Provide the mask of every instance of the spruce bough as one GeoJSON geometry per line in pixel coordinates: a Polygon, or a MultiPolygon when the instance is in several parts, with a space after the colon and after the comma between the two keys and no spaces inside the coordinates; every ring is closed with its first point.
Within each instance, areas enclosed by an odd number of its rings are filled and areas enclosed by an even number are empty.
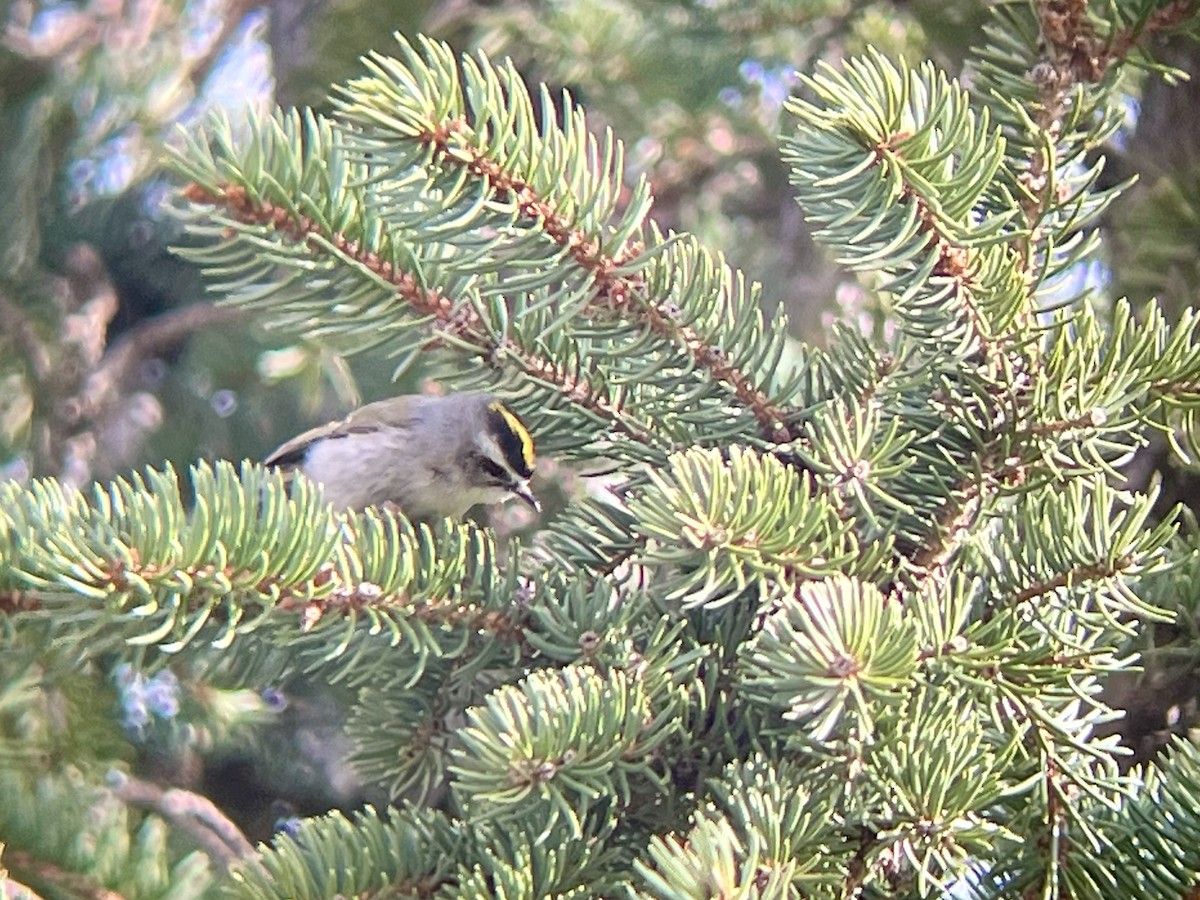
{"type": "Polygon", "coordinates": [[[929,65],[908,69],[871,52],[804,79],[783,144],[797,198],[830,253],[873,285],[892,327],[886,343],[838,328],[824,350],[790,342],[782,315],[763,315],[757,289],[689,235],[665,235],[648,223],[649,186],[624,186],[621,143],[591,132],[572,101],[529,92],[512,67],[423,40],[366,60],[366,73],[338,91],[333,115],[284,111],[239,133],[223,122],[187,140],[174,160],[212,290],[272,325],[352,353],[382,343],[403,368],[426,365],[453,388],[501,392],[553,458],[612,469],[612,486],[574,503],[523,544],[498,547],[490,531],[467,523],[415,527],[393,514],[334,514],[311,484],[289,494],[277,477],[252,464],[193,467],[187,504],[171,471],[154,472],[80,496],[49,482],[0,489],[0,599],[10,639],[28,647],[79,642],[77,663],[109,656],[188,667],[247,656],[224,673],[241,687],[262,687],[251,654],[274,658],[273,680],[299,673],[353,689],[347,725],[357,770],[397,805],[306,820],[223,878],[230,894],[245,897],[793,897],[908,896],[1086,897],[1187,895],[1200,869],[1200,754],[1183,740],[1147,767],[1123,773],[1103,685],[1136,662],[1140,633],[1175,616],[1177,578],[1196,558],[1196,538],[1178,513],[1157,517],[1153,492],[1127,488],[1119,468],[1158,430],[1187,455],[1196,435],[1200,350],[1192,311],[1171,322],[1154,304],[1061,298],[1063,281],[1095,255],[1095,219],[1114,197],[1082,155],[1118,127],[1121,73],[1142,32],[1182,21],[1130,2],[1099,24],[1051,4],[1001,6],[970,92],[929,65]]]}

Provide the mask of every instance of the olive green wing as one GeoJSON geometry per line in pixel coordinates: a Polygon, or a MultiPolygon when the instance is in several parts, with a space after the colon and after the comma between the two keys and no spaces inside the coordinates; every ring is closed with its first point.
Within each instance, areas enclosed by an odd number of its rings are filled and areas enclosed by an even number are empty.
{"type": "Polygon", "coordinates": [[[299,467],[303,462],[308,450],[315,442],[332,434],[343,424],[343,420],[314,428],[299,435],[280,446],[264,459],[265,465],[288,470],[299,467]]]}
{"type": "Polygon", "coordinates": [[[311,429],[286,442],[265,458],[264,465],[290,470],[301,466],[309,449],[314,443],[324,439],[335,439],[355,434],[370,433],[385,427],[402,427],[412,419],[412,405],[409,397],[397,397],[367,404],[353,411],[343,419],[311,429]]]}

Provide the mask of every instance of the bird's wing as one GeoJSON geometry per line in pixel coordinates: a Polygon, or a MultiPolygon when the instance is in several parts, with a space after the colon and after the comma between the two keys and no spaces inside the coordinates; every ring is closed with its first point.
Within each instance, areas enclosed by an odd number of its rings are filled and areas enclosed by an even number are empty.
{"type": "Polygon", "coordinates": [[[384,427],[402,427],[412,420],[413,414],[412,404],[405,401],[410,398],[394,398],[367,404],[353,411],[343,419],[310,429],[285,443],[265,458],[264,464],[285,469],[295,468],[302,464],[309,448],[319,440],[373,432],[384,427]]]}
{"type": "Polygon", "coordinates": [[[313,428],[299,435],[280,446],[263,460],[265,465],[287,469],[295,468],[301,465],[308,450],[313,443],[333,433],[343,424],[344,420],[313,428]]]}

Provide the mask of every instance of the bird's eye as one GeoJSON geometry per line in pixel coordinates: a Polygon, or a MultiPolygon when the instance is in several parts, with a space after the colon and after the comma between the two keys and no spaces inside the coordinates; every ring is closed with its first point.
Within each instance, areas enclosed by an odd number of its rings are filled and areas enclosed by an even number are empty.
{"type": "Polygon", "coordinates": [[[503,468],[493,460],[486,457],[481,457],[479,463],[480,468],[484,473],[500,482],[506,483],[509,479],[507,474],[503,468]]]}

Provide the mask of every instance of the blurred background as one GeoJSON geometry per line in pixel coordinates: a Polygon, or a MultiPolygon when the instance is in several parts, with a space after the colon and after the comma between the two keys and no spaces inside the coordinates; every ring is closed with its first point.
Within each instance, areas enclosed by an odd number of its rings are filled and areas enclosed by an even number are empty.
{"type": "MultiPolygon", "coordinates": [[[[587,109],[594,130],[609,128],[625,143],[628,178],[646,175],[657,199],[653,215],[663,228],[692,231],[761,284],[768,309],[783,303],[796,337],[820,343],[834,318],[875,334],[885,326],[869,290],[822,255],[790,193],[775,138],[790,127],[783,102],[804,88],[795,75],[872,47],[912,63],[928,58],[969,84],[968,51],[983,41],[987,10],[976,0],[804,0],[409,0],[81,0],[77,2],[0,1],[0,479],[54,476],[78,487],[167,460],[181,467],[198,458],[258,458],[286,438],[361,401],[420,387],[418,381],[393,386],[391,363],[381,352],[344,361],[313,345],[290,341],[209,302],[196,269],[170,249],[187,241],[169,211],[173,188],[161,171],[162,154],[178,133],[219,112],[236,123],[278,105],[326,108],[329,86],[358,74],[362,53],[392,51],[391,32],[421,33],[498,58],[511,56],[530,81],[567,89],[587,109]]],[[[1127,295],[1137,305],[1156,295],[1175,314],[1196,302],[1200,280],[1200,94],[1194,82],[1174,85],[1148,69],[1126,78],[1127,127],[1094,153],[1108,157],[1105,184],[1140,179],[1105,215],[1103,256],[1079,276],[1104,301],[1127,295]]],[[[1182,630],[1154,638],[1181,651],[1169,664],[1127,685],[1128,739],[1142,757],[1195,717],[1196,643],[1182,630]]],[[[1134,486],[1163,483],[1163,504],[1197,503],[1194,479],[1154,446],[1130,468],[1134,486]]],[[[1169,39],[1152,48],[1155,57],[1188,73],[1200,70],[1196,43],[1169,39]]],[[[336,719],[336,704],[316,720],[336,719]]]]}

